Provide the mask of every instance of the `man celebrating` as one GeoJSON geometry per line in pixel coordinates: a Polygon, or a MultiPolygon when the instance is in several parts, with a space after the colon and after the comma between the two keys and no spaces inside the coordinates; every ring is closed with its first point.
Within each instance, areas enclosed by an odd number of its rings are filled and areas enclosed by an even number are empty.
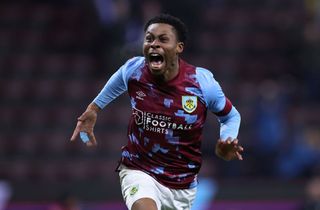
{"type": "Polygon", "coordinates": [[[143,57],[135,57],[129,60],[111,77],[98,95],[79,118],[71,140],[74,141],[79,134],[89,147],[97,144],[93,131],[96,121],[98,112],[125,91],[129,93],[132,109],[132,113],[128,128],[128,138],[127,145],[122,148],[122,154],[121,163],[118,168],[120,178],[122,194],[129,210],[139,210],[176,209],[181,210],[190,209],[196,195],[197,175],[201,166],[201,143],[202,133],[208,109],[218,116],[220,124],[220,138],[217,142],[215,151],[218,156],[226,160],[238,159],[242,160],[241,153],[243,149],[238,143],[237,137],[240,124],[240,115],[228,98],[226,98],[220,86],[209,70],[191,65],[179,57],[183,51],[186,39],[187,30],[184,23],[177,18],[166,14],[162,14],[151,19],[146,23],[144,30],[143,57]]]}

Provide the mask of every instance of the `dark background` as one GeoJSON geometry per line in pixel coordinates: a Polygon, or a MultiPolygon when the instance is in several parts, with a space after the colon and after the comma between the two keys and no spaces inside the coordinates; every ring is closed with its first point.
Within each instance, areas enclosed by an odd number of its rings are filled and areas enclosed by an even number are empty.
{"type": "Polygon", "coordinates": [[[190,63],[210,69],[242,116],[239,140],[245,148],[244,161],[225,162],[214,156],[214,145],[219,136],[219,129],[214,115],[210,113],[206,124],[203,142],[203,166],[199,177],[208,177],[218,183],[217,200],[234,199],[260,199],[305,200],[305,185],[320,174],[320,92],[320,3],[316,0],[205,0],[199,1],[111,0],[78,1],[74,0],[0,1],[0,179],[9,184],[12,190],[10,202],[50,202],[70,194],[83,201],[104,202],[122,201],[118,177],[114,171],[120,156],[120,147],[126,143],[126,126],[130,115],[129,98],[123,95],[103,110],[99,116],[95,131],[99,146],[95,148],[88,148],[79,141],[75,143],[69,142],[77,118],[98,93],[112,73],[130,57],[141,54],[144,22],[160,12],[170,13],[182,19],[189,28],[189,37],[183,57],[190,63]]]}

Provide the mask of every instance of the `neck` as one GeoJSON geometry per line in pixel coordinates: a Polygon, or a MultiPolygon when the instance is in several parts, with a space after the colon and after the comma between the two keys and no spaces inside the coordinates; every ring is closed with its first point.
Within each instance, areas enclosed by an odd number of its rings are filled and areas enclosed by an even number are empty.
{"type": "Polygon", "coordinates": [[[176,59],[170,64],[165,72],[162,76],[162,80],[166,82],[171,80],[176,77],[179,73],[179,58],[176,59]]]}

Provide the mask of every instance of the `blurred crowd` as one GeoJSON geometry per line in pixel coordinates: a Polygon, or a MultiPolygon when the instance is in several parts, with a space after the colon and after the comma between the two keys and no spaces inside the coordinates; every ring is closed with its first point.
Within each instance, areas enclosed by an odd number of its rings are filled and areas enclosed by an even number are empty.
{"type": "Polygon", "coordinates": [[[180,17],[189,27],[189,37],[183,57],[190,63],[210,69],[241,114],[242,122],[239,139],[245,148],[244,161],[227,163],[214,156],[214,145],[219,136],[215,116],[209,114],[203,144],[204,161],[203,174],[217,178],[238,178],[255,177],[286,180],[307,179],[320,174],[320,20],[320,2],[316,0],[240,0],[204,0],[200,1],[138,0],[110,0],[78,1],[74,0],[44,1],[0,2],[0,179],[15,183],[31,181],[56,183],[91,180],[112,182],[118,178],[112,173],[120,156],[120,147],[126,143],[126,127],[130,113],[129,100],[125,95],[106,108],[99,117],[96,130],[99,147],[88,149],[80,142],[71,145],[69,139],[78,115],[82,112],[87,104],[93,99],[109,77],[122,63],[132,56],[141,55],[144,22],[154,15],[163,12],[180,17]]]}

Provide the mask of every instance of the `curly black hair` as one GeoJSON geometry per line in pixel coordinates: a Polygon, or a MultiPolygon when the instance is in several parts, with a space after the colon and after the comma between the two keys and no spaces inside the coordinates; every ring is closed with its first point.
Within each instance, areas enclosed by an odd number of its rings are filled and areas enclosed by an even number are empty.
{"type": "Polygon", "coordinates": [[[163,23],[168,24],[174,27],[177,32],[178,40],[179,41],[185,43],[187,40],[187,36],[188,30],[185,24],[178,18],[168,14],[161,14],[152,18],[145,24],[144,28],[144,32],[146,32],[148,27],[152,24],[159,23],[163,23]]]}

